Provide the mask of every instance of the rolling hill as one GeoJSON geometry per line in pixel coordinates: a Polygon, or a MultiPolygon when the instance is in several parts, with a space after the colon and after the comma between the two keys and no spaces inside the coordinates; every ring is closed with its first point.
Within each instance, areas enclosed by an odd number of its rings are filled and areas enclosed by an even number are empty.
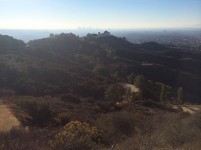
{"type": "Polygon", "coordinates": [[[62,34],[56,35],[51,34],[49,37],[31,41],[25,44],[24,42],[8,36],[0,35],[0,88],[13,92],[17,95],[45,96],[46,95],[66,97],[75,100],[79,99],[81,97],[89,97],[95,99],[103,99],[105,90],[108,85],[118,82],[127,82],[127,77],[131,74],[142,75],[148,79],[157,82],[161,82],[171,86],[173,90],[172,96],[175,97],[178,87],[182,86],[184,89],[184,97],[185,101],[201,103],[201,95],[200,91],[201,87],[201,51],[189,51],[178,49],[169,48],[154,42],[139,44],[135,44],[131,43],[124,38],[121,38],[110,35],[111,36],[100,36],[96,34],[89,34],[83,38],[70,33],[69,34],[63,33],[62,34]]]}

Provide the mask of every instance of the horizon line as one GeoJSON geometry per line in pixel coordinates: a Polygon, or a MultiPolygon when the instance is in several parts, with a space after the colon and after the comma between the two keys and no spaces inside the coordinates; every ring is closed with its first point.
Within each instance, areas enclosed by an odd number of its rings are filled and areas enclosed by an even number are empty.
{"type": "Polygon", "coordinates": [[[84,30],[82,31],[87,30],[153,30],[158,29],[162,30],[177,29],[201,29],[201,25],[199,28],[199,26],[197,27],[153,27],[147,28],[149,27],[141,28],[99,28],[85,27],[81,28],[83,27],[79,28],[67,28],[69,29],[65,28],[0,28],[0,30],[84,30]]]}

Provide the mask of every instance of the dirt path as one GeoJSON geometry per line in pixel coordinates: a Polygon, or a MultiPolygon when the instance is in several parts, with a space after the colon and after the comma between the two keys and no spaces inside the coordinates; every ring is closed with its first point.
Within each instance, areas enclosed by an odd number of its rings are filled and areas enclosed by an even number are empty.
{"type": "Polygon", "coordinates": [[[188,113],[192,115],[197,113],[201,113],[201,105],[172,105],[172,109],[173,108],[176,110],[182,110],[184,112],[188,113]]]}
{"type": "Polygon", "coordinates": [[[196,113],[196,112],[187,107],[181,107],[184,112],[191,114],[191,115],[196,113]]]}
{"type": "Polygon", "coordinates": [[[7,132],[14,127],[18,127],[20,124],[20,122],[18,120],[13,114],[10,110],[8,106],[4,104],[0,101],[0,132],[7,132]]]}
{"type": "Polygon", "coordinates": [[[186,112],[190,114],[194,114],[200,112],[201,112],[201,106],[199,105],[185,105],[187,106],[183,106],[181,107],[184,112],[186,112]]]}

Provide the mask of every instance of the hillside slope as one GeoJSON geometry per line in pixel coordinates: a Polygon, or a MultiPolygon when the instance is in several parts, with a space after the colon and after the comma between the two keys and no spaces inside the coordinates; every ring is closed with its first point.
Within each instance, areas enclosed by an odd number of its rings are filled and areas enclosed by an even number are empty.
{"type": "Polygon", "coordinates": [[[81,38],[71,33],[67,34],[63,33],[59,35],[52,35],[47,38],[31,41],[27,44],[7,36],[0,36],[0,73],[0,87],[3,89],[10,89],[19,95],[25,95],[42,96],[46,95],[59,96],[73,95],[72,99],[76,99],[78,97],[91,97],[95,99],[102,99],[104,96],[105,89],[109,84],[119,82],[126,82],[127,76],[133,73],[137,75],[143,75],[148,79],[158,82],[161,82],[172,86],[175,94],[178,87],[182,86],[185,91],[184,97],[186,101],[200,102],[201,95],[200,91],[201,87],[201,52],[197,51],[185,51],[166,47],[153,42],[141,44],[133,44],[127,41],[126,39],[113,36],[101,36],[88,34],[87,36],[81,38]],[[9,43],[13,43],[11,47],[9,43]]]}

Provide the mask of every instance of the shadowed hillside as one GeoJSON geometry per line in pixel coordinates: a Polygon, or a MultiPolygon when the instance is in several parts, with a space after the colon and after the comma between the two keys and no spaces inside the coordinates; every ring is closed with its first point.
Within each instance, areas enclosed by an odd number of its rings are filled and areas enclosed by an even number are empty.
{"type": "Polygon", "coordinates": [[[31,41],[27,44],[8,36],[0,35],[0,59],[0,70],[1,72],[0,85],[2,89],[8,89],[12,90],[18,95],[32,95],[36,96],[53,95],[51,96],[65,95],[69,93],[85,97],[92,97],[96,99],[100,99],[104,97],[104,92],[107,85],[116,82],[125,82],[127,76],[132,73],[139,75],[143,75],[148,79],[150,79],[156,82],[161,82],[169,85],[173,87],[173,93],[176,93],[177,88],[181,86],[184,88],[185,92],[184,98],[186,101],[199,102],[201,83],[201,60],[200,62],[201,53],[192,51],[184,51],[176,49],[172,49],[153,42],[148,43],[144,43],[140,45],[130,43],[124,38],[119,38],[111,35],[109,36],[100,36],[96,34],[89,34],[85,37],[79,37],[71,33],[67,34],[64,33],[57,35],[52,34],[47,38],[31,41]]]}

